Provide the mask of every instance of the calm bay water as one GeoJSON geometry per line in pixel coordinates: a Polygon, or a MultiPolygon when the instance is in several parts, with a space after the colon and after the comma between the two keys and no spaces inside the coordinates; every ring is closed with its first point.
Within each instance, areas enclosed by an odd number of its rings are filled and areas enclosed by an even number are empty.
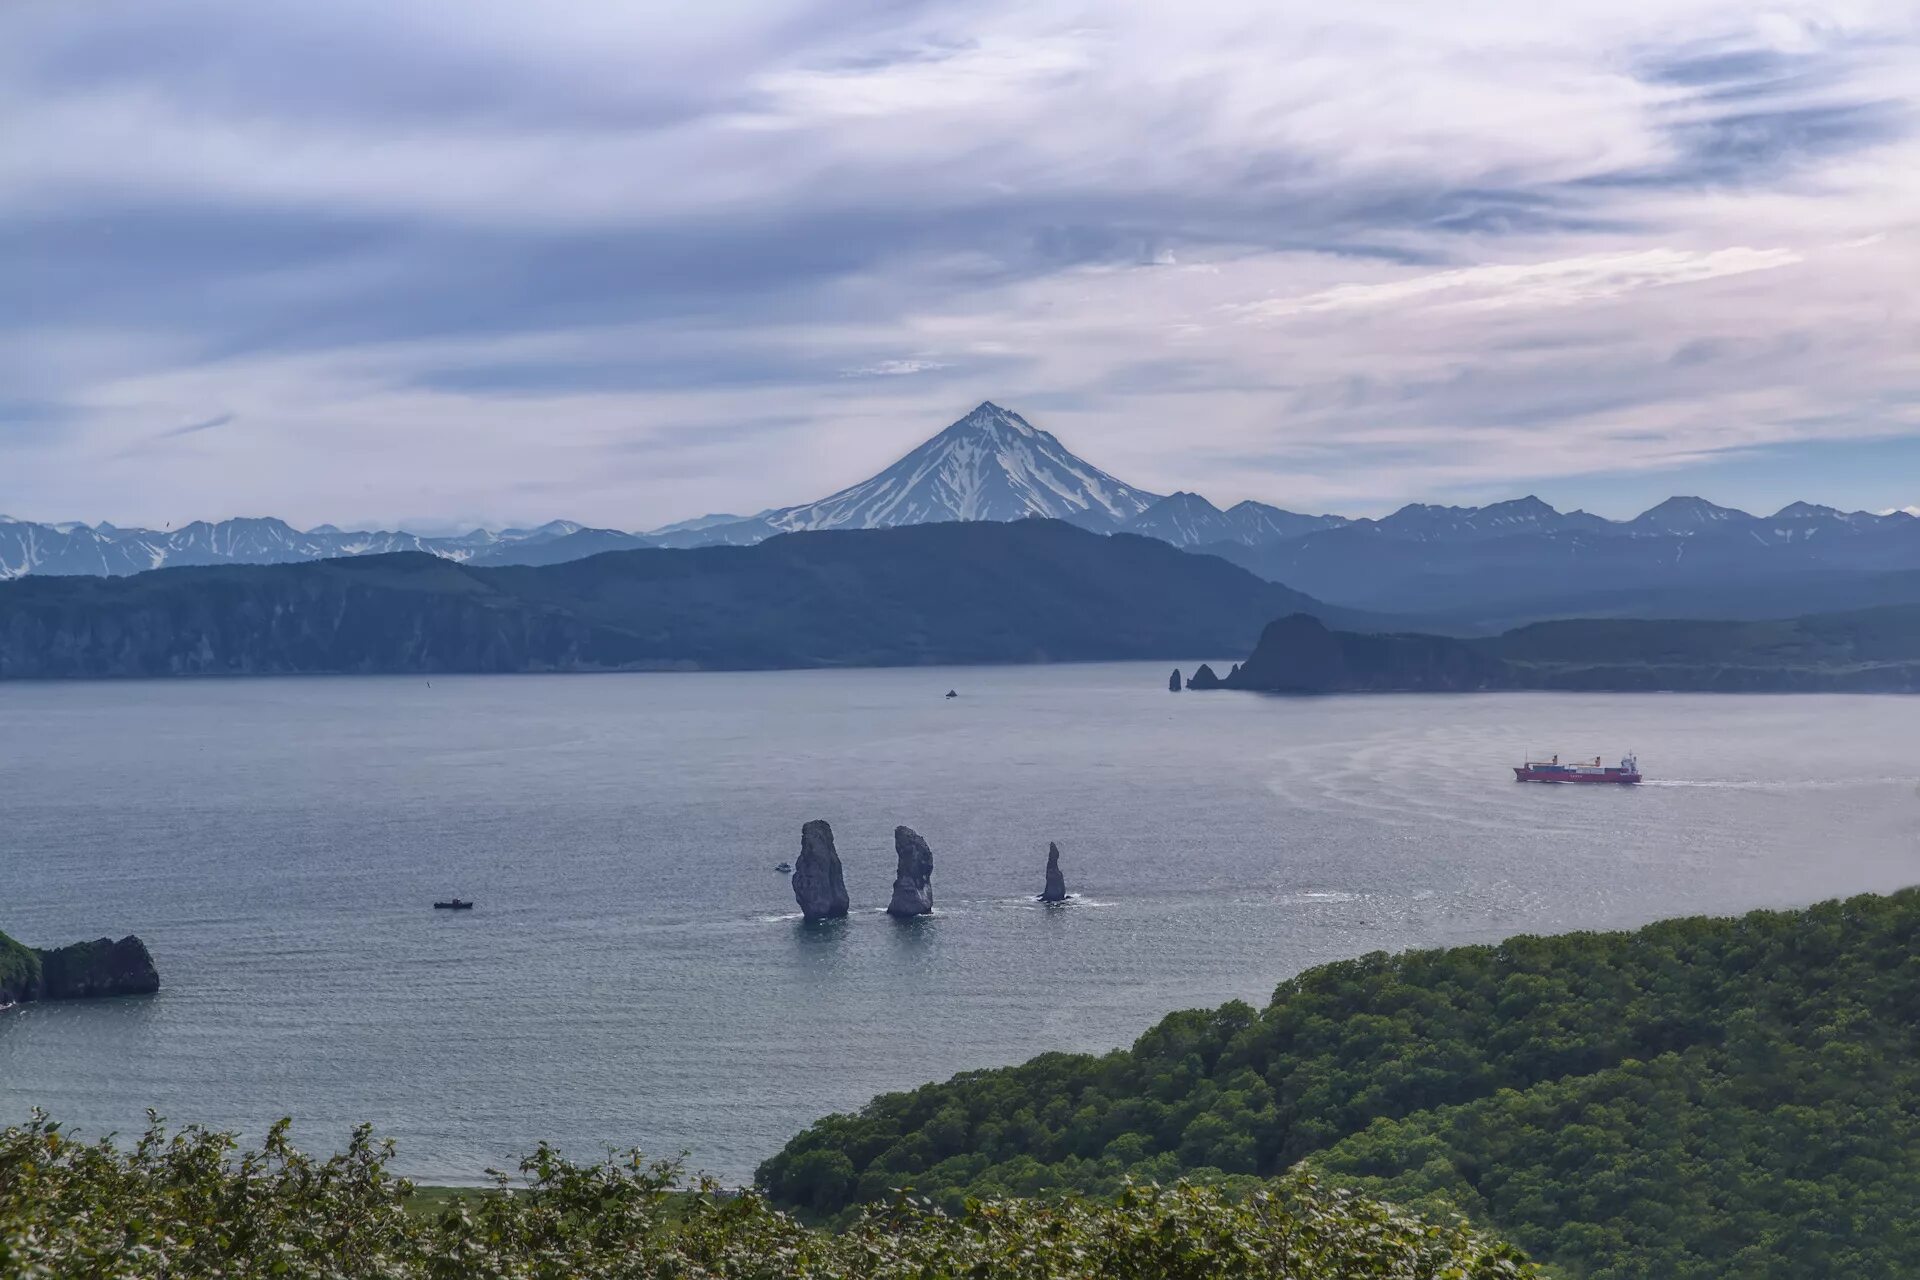
{"type": "Polygon", "coordinates": [[[1258,1002],[1303,966],[1360,953],[1791,904],[1920,881],[1920,703],[1890,697],[1522,695],[1297,699],[1165,692],[1165,663],[1030,668],[628,676],[213,681],[0,686],[0,928],[38,946],[137,931],[155,952],[166,988],[157,997],[23,1008],[0,1015],[0,1121],[40,1106],[87,1132],[138,1129],[145,1109],[257,1135],[282,1114],[309,1148],[334,1146],[362,1119],[399,1141],[401,1170],[436,1181],[470,1181],[548,1137],[580,1157],[635,1144],[739,1181],[803,1124],[887,1090],[1053,1050],[1124,1045],[1166,1011],[1239,997],[1258,1002]],[[842,924],[803,926],[777,862],[795,857],[803,820],[833,822],[857,914],[842,924]],[[1652,782],[1639,789],[1518,786],[1508,770],[1528,749],[1639,755],[1652,782]],[[902,925],[885,917],[895,823],[914,825],[934,847],[937,917],[902,925]],[[1058,840],[1075,902],[1054,911],[1036,906],[1047,841],[1058,840]],[[453,892],[479,901],[473,913],[433,912],[429,903],[453,892]]]}

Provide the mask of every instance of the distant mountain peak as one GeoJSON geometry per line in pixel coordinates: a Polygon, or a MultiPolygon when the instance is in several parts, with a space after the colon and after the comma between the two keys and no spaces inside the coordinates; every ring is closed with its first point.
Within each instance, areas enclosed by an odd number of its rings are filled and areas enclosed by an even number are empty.
{"type": "Polygon", "coordinates": [[[646,530],[646,536],[657,536],[680,533],[693,533],[724,524],[735,524],[754,518],[730,513],[710,513],[702,516],[678,521],[646,530]]]}
{"type": "MultiPolygon", "coordinates": [[[[1837,519],[1847,519],[1849,514],[1834,507],[1800,501],[1796,501],[1781,508],[1771,518],[1777,520],[1812,519],[1816,518],[1837,519]]],[[[1869,513],[1859,512],[1852,515],[1866,515],[1869,513]]]]}
{"type": "Polygon", "coordinates": [[[1529,494],[1522,497],[1494,503],[1482,508],[1483,511],[1499,511],[1513,513],[1560,514],[1557,510],[1536,495],[1529,494]]]}
{"type": "Polygon", "coordinates": [[[815,502],[770,512],[763,519],[773,530],[786,532],[833,528],[870,528],[950,521],[1009,521],[1034,516],[1062,519],[1096,528],[1113,528],[1157,501],[1159,496],[1130,486],[1071,453],[1056,437],[989,399],[872,477],[815,502]]]}
{"type": "Polygon", "coordinates": [[[1121,532],[1156,538],[1180,547],[1193,547],[1210,543],[1239,540],[1234,521],[1203,496],[1189,491],[1178,491],[1157,501],[1121,526],[1121,532]]]}
{"type": "Polygon", "coordinates": [[[1731,523],[1752,521],[1754,517],[1742,511],[1719,506],[1697,495],[1679,495],[1667,499],[1637,516],[1628,525],[1644,529],[1650,528],[1672,533],[1687,533],[1731,523]]]}

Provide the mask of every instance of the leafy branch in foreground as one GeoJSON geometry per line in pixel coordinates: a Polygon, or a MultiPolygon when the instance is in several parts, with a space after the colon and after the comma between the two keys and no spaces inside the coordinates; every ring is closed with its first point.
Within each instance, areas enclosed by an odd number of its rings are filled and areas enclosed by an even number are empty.
{"type": "Polygon", "coordinates": [[[243,1150],[231,1135],[190,1127],[168,1135],[156,1117],[134,1147],[78,1142],[39,1114],[0,1135],[0,1274],[13,1277],[111,1276],[128,1280],[269,1276],[431,1280],[543,1280],[654,1277],[725,1280],[958,1280],[962,1277],[1062,1280],[1518,1280],[1538,1274],[1518,1253],[1459,1224],[1435,1225],[1295,1175],[1238,1198],[1209,1187],[1128,1185],[1112,1200],[974,1200],[952,1216],[907,1195],[867,1210],[838,1235],[814,1231],[752,1193],[729,1194],[705,1178],[688,1185],[677,1162],[647,1162],[637,1153],[591,1165],[575,1165],[544,1145],[522,1163],[518,1179],[496,1174],[497,1192],[453,1200],[435,1217],[408,1212],[414,1186],[386,1171],[392,1148],[360,1128],[342,1153],[320,1161],[292,1148],[285,1121],[274,1127],[259,1150],[243,1150]]]}

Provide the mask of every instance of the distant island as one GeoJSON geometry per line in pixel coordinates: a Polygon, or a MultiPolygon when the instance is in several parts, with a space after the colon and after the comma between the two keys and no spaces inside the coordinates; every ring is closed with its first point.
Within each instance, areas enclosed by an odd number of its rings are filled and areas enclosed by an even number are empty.
{"type": "Polygon", "coordinates": [[[751,669],[1165,658],[1245,650],[1277,613],[1310,612],[1342,626],[1377,627],[1390,620],[1325,604],[1213,557],[1190,555],[1162,541],[1127,535],[1102,536],[1061,521],[1023,520],[787,534],[751,546],[617,551],[550,566],[485,568],[415,552],[290,564],[165,569],[118,578],[31,576],[0,584],[0,679],[202,675],[751,669]]]}
{"type": "Polygon", "coordinates": [[[1204,666],[1186,682],[1189,690],[1222,689],[1277,693],[1450,692],[1510,690],[1752,692],[1920,692],[1920,606],[1909,605],[1763,622],[1591,619],[1538,623],[1491,637],[1461,638],[1419,633],[1365,633],[1330,629],[1321,619],[1299,612],[1269,624],[1245,661],[1221,678],[1204,666]]]}

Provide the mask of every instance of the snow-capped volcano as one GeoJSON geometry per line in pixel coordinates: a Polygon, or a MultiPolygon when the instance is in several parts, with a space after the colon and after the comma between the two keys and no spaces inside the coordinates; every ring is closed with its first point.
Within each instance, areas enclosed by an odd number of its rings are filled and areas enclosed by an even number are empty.
{"type": "Polygon", "coordinates": [[[861,529],[946,521],[1011,521],[1033,516],[1057,518],[1099,529],[1110,529],[1155,503],[1160,496],[1129,486],[1072,454],[1052,434],[1034,427],[1018,414],[985,402],[872,478],[815,502],[769,512],[763,519],[776,530],[861,529]]]}

